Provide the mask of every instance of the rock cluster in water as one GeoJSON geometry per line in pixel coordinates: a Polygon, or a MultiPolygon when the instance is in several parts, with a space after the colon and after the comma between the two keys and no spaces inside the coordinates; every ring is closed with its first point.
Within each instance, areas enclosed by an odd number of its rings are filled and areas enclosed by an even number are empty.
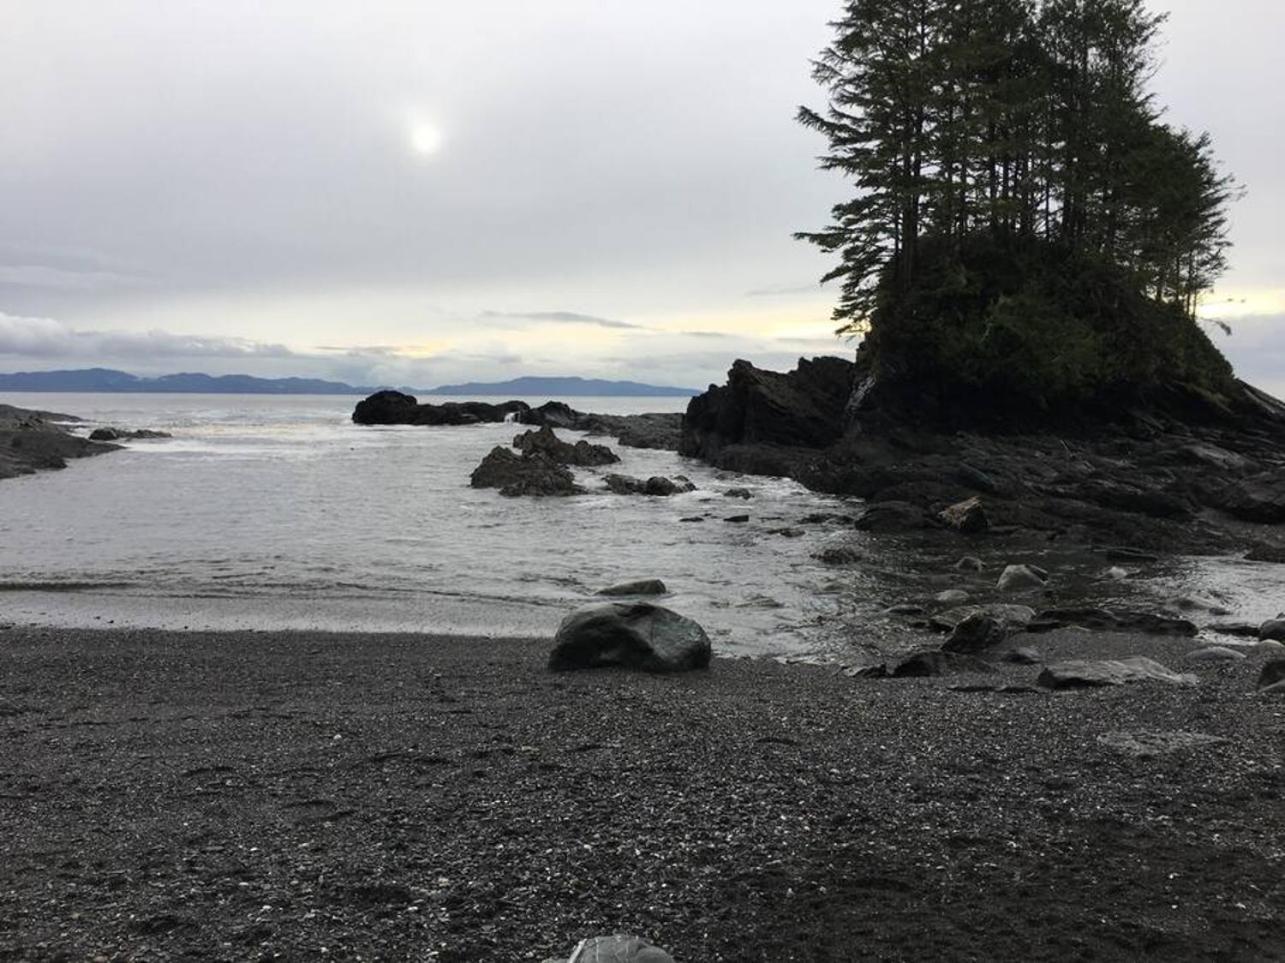
{"type": "Polygon", "coordinates": [[[33,473],[42,470],[66,468],[67,460],[100,454],[117,449],[117,445],[92,441],[73,434],[59,423],[80,421],[73,416],[51,412],[31,410],[0,404],[0,479],[33,473]]]}

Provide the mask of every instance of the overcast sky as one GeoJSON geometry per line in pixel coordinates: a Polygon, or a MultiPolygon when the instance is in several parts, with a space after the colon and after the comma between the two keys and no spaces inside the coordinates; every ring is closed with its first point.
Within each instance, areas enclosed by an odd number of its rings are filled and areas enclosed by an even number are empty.
{"type": "MultiPolygon", "coordinates": [[[[798,103],[823,104],[807,62],[826,43],[839,0],[431,0],[397,3],[372,0],[4,0],[0,83],[0,371],[103,365],[146,374],[185,370],[311,375],[422,386],[532,374],[575,374],[697,386],[720,380],[734,357],[785,367],[802,355],[851,350],[830,335],[832,295],[815,284],[828,262],[789,234],[821,225],[845,186],[814,168],[821,141],[792,121],[798,103]]],[[[1221,158],[1250,191],[1234,211],[1234,268],[1209,309],[1230,319],[1235,334],[1217,340],[1250,379],[1285,390],[1285,173],[1282,168],[1285,6],[1276,0],[1168,0],[1153,5],[1172,12],[1157,88],[1175,123],[1212,131],[1221,158]]]]}

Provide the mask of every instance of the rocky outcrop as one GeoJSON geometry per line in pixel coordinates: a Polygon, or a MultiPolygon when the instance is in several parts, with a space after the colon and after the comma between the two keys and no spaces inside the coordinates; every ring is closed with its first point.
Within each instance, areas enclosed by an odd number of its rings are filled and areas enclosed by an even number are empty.
{"type": "Polygon", "coordinates": [[[584,489],[576,485],[571,471],[540,453],[517,454],[510,449],[496,446],[470,475],[470,484],[476,488],[498,488],[502,496],[511,497],[526,495],[562,497],[584,493],[584,489]]]}
{"type": "Polygon", "coordinates": [[[29,410],[0,404],[0,479],[33,473],[42,470],[55,470],[65,468],[68,460],[101,454],[120,449],[119,445],[95,442],[75,435],[56,422],[75,422],[80,419],[58,413],[29,410]]]}
{"type": "Polygon", "coordinates": [[[612,473],[605,476],[604,480],[607,490],[615,494],[628,495],[642,495],[656,497],[667,497],[696,490],[696,486],[684,476],[675,476],[673,480],[660,476],[653,476],[645,480],[630,476],[612,473]]]}
{"type": "Polygon", "coordinates": [[[679,448],[683,418],[681,413],[645,413],[629,415],[610,415],[580,412],[561,402],[551,402],[528,410],[518,415],[516,420],[524,424],[579,431],[592,435],[614,436],[625,447],[675,451],[679,448]]]}
{"type": "Polygon", "coordinates": [[[511,401],[496,405],[480,402],[450,402],[439,405],[420,404],[415,396],[392,390],[383,390],[371,395],[357,404],[352,416],[353,423],[364,425],[397,425],[448,426],[503,422],[530,410],[528,405],[519,401],[511,401]]]}
{"type": "Polygon", "coordinates": [[[611,603],[580,609],[567,616],[558,627],[548,665],[551,670],[562,671],[616,666],[658,673],[665,673],[708,668],[712,653],[710,640],[701,626],[693,620],[661,607],[645,603],[611,603]]]}
{"type": "Polygon", "coordinates": [[[1046,610],[1037,615],[1029,629],[1045,631],[1070,626],[1102,631],[1127,632],[1166,636],[1193,637],[1199,633],[1198,627],[1188,620],[1159,614],[1126,610],[1110,610],[1088,607],[1070,607],[1046,610]]]}
{"type": "Polygon", "coordinates": [[[747,452],[736,450],[748,446],[776,448],[778,458],[788,462],[799,458],[799,449],[814,451],[827,448],[839,440],[843,432],[843,412],[852,388],[856,365],[843,359],[823,357],[810,360],[801,359],[797,368],[788,374],[764,371],[741,359],[733,364],[725,387],[714,386],[689,402],[679,453],[701,458],[717,466],[735,470],[745,470],[747,452]]]}
{"type": "Polygon", "coordinates": [[[1242,383],[1231,388],[1234,397],[1211,399],[1177,388],[1164,395],[1100,406],[1090,414],[1057,411],[1029,412],[1001,427],[986,421],[973,424],[958,411],[945,421],[928,384],[900,397],[875,385],[862,366],[838,359],[816,359],[787,374],[760,371],[737,361],[725,386],[714,387],[690,402],[681,451],[731,471],[792,477],[815,491],[864,498],[870,505],[861,527],[876,533],[955,531],[971,537],[1012,538],[1096,546],[1122,545],[1145,551],[1213,553],[1253,549],[1254,558],[1285,559],[1285,533],[1247,531],[1238,521],[1285,525],[1285,405],[1242,383]]]}
{"type": "Polygon", "coordinates": [[[524,454],[539,454],[559,464],[582,467],[596,467],[620,462],[619,457],[606,446],[592,444],[582,439],[573,444],[559,439],[550,427],[544,426],[537,430],[527,431],[515,437],[512,445],[524,454]]]}

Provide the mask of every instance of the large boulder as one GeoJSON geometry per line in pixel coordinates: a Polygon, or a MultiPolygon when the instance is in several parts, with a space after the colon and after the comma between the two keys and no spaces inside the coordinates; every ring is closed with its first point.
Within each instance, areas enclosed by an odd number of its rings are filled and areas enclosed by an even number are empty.
{"type": "Polygon", "coordinates": [[[581,494],[584,490],[575,484],[572,474],[567,468],[554,462],[541,454],[516,455],[511,449],[496,446],[470,475],[470,486],[477,488],[498,488],[502,496],[511,497],[525,495],[548,496],[565,496],[581,494]]]}
{"type": "Polygon", "coordinates": [[[550,426],[545,426],[535,430],[529,430],[515,437],[512,445],[524,454],[540,454],[559,464],[584,467],[602,466],[619,462],[619,457],[606,446],[592,444],[582,439],[573,444],[559,439],[550,426]]]}
{"type": "Polygon", "coordinates": [[[796,448],[824,449],[838,440],[842,433],[844,408],[851,392],[856,368],[852,362],[832,356],[801,361],[796,369],[786,374],[761,370],[741,359],[733,364],[725,387],[710,386],[708,391],[690,401],[684,423],[680,453],[717,463],[720,450],[733,445],[774,445],[796,448]]]}
{"type": "Polygon", "coordinates": [[[659,673],[708,668],[712,654],[710,640],[701,626],[693,620],[667,609],[647,603],[609,603],[580,609],[566,616],[558,628],[548,663],[550,670],[561,671],[617,666],[659,673]]]}
{"type": "Polygon", "coordinates": [[[1037,679],[1037,684],[1050,689],[1064,689],[1114,686],[1142,682],[1157,682],[1172,685],[1195,685],[1199,680],[1193,675],[1176,673],[1157,662],[1146,657],[1136,656],[1119,660],[1069,660],[1047,666],[1037,679]]]}
{"type": "Polygon", "coordinates": [[[529,406],[520,401],[510,401],[497,405],[481,402],[450,402],[440,405],[420,404],[415,396],[392,390],[382,390],[371,395],[356,405],[352,417],[354,423],[365,425],[421,425],[425,426],[478,424],[503,422],[528,410],[529,406]]]}

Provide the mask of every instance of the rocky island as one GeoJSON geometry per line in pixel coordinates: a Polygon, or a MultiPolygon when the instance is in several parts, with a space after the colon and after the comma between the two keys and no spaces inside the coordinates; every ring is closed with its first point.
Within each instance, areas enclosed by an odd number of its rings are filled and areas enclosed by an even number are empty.
{"type": "Polygon", "coordinates": [[[52,412],[31,410],[0,404],[0,480],[43,470],[54,470],[66,467],[67,460],[102,454],[119,448],[108,440],[89,440],[74,434],[64,426],[80,420],[74,416],[52,412]]]}

